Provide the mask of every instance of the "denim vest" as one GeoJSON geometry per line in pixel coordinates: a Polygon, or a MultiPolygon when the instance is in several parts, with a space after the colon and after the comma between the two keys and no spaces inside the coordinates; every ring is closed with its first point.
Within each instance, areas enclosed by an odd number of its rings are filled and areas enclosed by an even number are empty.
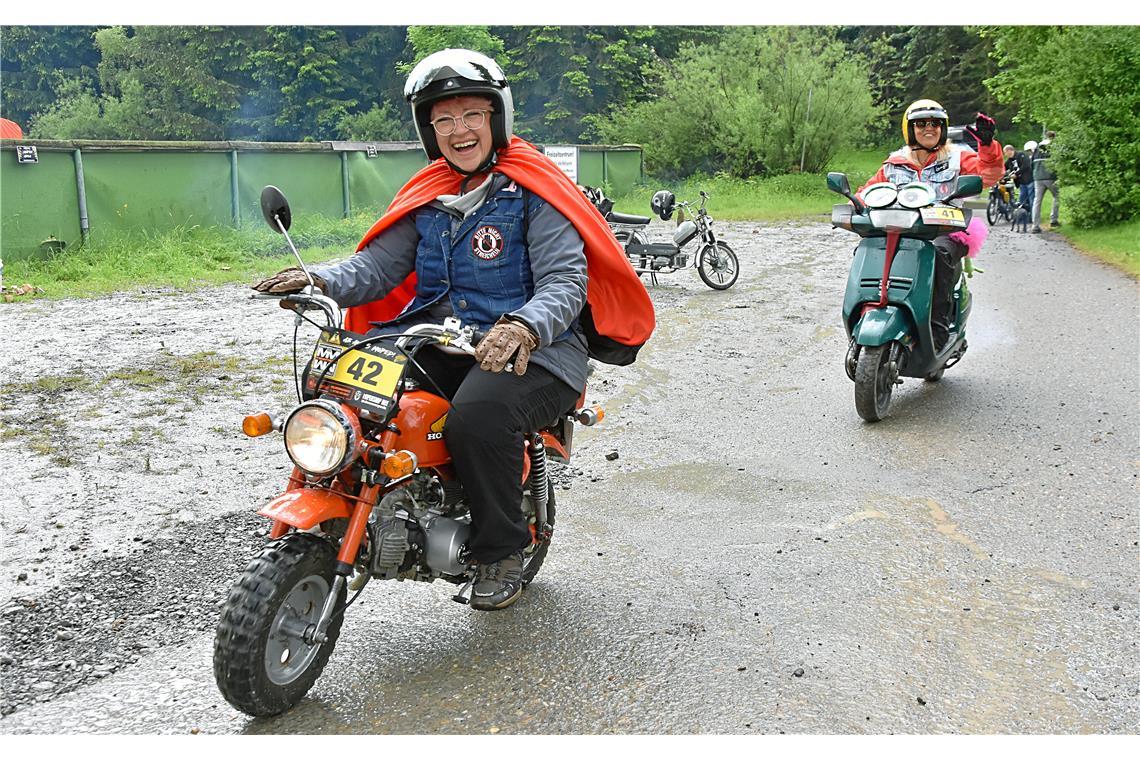
{"type": "Polygon", "coordinates": [[[522,307],[535,293],[524,228],[523,191],[512,182],[488,198],[482,206],[452,229],[455,215],[431,205],[417,212],[415,222],[420,237],[416,257],[417,292],[414,299],[401,316],[400,320],[447,297],[454,314],[466,323],[474,322],[485,330],[504,314],[522,307]]]}
{"type": "MultiPolygon", "coordinates": [[[[923,182],[934,186],[939,196],[943,197],[953,191],[957,179],[961,170],[961,159],[960,150],[952,147],[950,156],[945,160],[936,161],[919,170],[909,163],[894,163],[889,161],[884,165],[886,180],[897,185],[912,182],[923,182]]],[[[891,158],[905,158],[907,154],[905,149],[892,153],[891,158]]]]}

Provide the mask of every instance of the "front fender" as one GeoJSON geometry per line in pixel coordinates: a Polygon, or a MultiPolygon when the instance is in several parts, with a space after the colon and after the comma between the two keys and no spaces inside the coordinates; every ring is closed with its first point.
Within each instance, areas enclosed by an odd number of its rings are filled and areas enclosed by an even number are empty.
{"type": "Polygon", "coordinates": [[[913,331],[912,321],[908,312],[893,305],[870,310],[857,321],[852,331],[852,336],[857,345],[870,347],[883,345],[902,339],[913,331]]]}
{"type": "Polygon", "coordinates": [[[352,511],[350,503],[346,498],[322,489],[308,488],[301,488],[285,492],[256,513],[260,515],[303,531],[307,530],[324,521],[336,518],[348,518],[352,511]]]}

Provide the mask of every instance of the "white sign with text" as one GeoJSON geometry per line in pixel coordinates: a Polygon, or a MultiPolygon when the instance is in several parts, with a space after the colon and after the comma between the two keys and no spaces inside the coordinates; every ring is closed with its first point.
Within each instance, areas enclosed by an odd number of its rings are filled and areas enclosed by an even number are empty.
{"type": "Polygon", "coordinates": [[[544,153],[576,183],[578,176],[578,148],[575,146],[545,146],[544,153]]]}

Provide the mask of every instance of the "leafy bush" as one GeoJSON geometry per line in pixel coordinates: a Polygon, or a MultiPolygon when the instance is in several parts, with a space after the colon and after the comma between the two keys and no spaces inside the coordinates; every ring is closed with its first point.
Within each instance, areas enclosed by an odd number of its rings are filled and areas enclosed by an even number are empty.
{"type": "Polygon", "coordinates": [[[684,47],[663,80],[658,98],[623,108],[594,122],[603,139],[613,142],[635,142],[644,145],[647,170],[663,176],[681,176],[700,171],[712,174],[722,170],[741,177],[798,171],[802,159],[804,172],[818,172],[841,147],[855,144],[878,113],[872,102],[864,63],[853,55],[827,31],[808,28],[733,28],[714,44],[684,47]]]}

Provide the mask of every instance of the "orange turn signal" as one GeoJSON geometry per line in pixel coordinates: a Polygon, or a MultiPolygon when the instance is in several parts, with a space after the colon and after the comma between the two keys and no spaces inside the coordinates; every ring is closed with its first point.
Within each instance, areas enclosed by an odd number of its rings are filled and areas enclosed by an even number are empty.
{"type": "Polygon", "coordinates": [[[272,416],[265,412],[261,412],[256,414],[248,415],[243,419],[242,428],[244,434],[250,437],[258,437],[269,433],[274,430],[274,422],[272,416]]]}
{"type": "Polygon", "coordinates": [[[381,465],[381,472],[390,479],[395,480],[413,474],[417,466],[417,460],[415,454],[406,450],[400,450],[387,455],[381,465]]]}
{"type": "Polygon", "coordinates": [[[605,417],[605,413],[601,406],[596,405],[578,410],[575,414],[575,419],[584,426],[592,426],[602,421],[605,417]]]}

